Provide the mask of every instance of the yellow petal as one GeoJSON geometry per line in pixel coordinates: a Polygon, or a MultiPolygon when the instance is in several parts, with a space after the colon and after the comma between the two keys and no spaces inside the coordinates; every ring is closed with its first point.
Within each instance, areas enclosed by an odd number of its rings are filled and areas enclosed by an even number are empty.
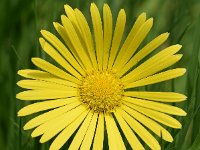
{"type": "Polygon", "coordinates": [[[139,106],[135,105],[128,105],[128,106],[141,113],[155,120],[156,121],[161,123],[172,128],[181,128],[182,126],[179,121],[178,121],[172,117],[168,115],[161,112],[156,111],[149,109],[139,106]]]}
{"type": "Polygon", "coordinates": [[[185,74],[186,70],[185,68],[175,68],[177,69],[173,69],[169,70],[159,73],[156,74],[143,79],[139,80],[135,82],[129,83],[130,84],[125,85],[125,89],[130,88],[142,86],[152,84],[157,83],[168,80],[175,78],[176,78],[185,74]]]}
{"type": "Polygon", "coordinates": [[[25,107],[24,107],[18,111],[18,116],[25,116],[38,112],[54,108],[58,107],[78,101],[78,98],[76,97],[70,97],[72,98],[60,99],[47,101],[34,103],[35,104],[31,104],[25,107]]]}
{"type": "MultiPolygon", "coordinates": [[[[80,43],[83,49],[86,50],[87,50],[86,43],[86,41],[84,39],[83,34],[81,30],[81,27],[78,22],[79,18],[76,18],[75,12],[76,11],[72,9],[69,5],[65,5],[65,11],[67,15],[67,17],[70,21],[73,26],[74,29],[76,33],[78,38],[80,41],[80,43]]],[[[70,36],[69,34],[68,38],[70,36]]],[[[86,52],[88,51],[84,51],[86,52]]]]}
{"type": "Polygon", "coordinates": [[[40,141],[42,143],[43,143],[51,139],[52,138],[61,131],[69,125],[75,120],[83,113],[86,111],[86,108],[82,106],[81,106],[73,109],[54,119],[53,119],[50,121],[43,124],[34,130],[35,132],[38,128],[38,132],[44,133],[41,138],[40,141]]]}
{"type": "Polygon", "coordinates": [[[147,35],[152,27],[153,23],[153,18],[151,18],[147,20],[140,28],[134,37],[131,42],[127,47],[126,45],[127,49],[121,54],[122,56],[121,60],[117,59],[116,58],[116,62],[113,67],[115,71],[116,70],[120,70],[118,69],[125,65],[135,52],[141,43],[147,35]]]}
{"type": "Polygon", "coordinates": [[[106,70],[107,68],[109,55],[110,51],[112,36],[112,28],[113,24],[112,15],[110,8],[107,4],[104,4],[103,9],[103,20],[104,34],[103,43],[104,41],[103,56],[103,69],[106,70]]]}
{"type": "Polygon", "coordinates": [[[80,35],[82,35],[85,42],[86,48],[87,48],[87,52],[89,53],[90,58],[92,62],[93,67],[96,69],[97,69],[97,62],[95,54],[94,46],[92,37],[90,29],[86,19],[80,10],[76,9],[75,8],[75,13],[80,29],[82,34],[80,35]]]}
{"type": "Polygon", "coordinates": [[[77,90],[71,89],[73,90],[64,91],[56,90],[44,89],[42,90],[30,90],[21,92],[16,95],[16,98],[22,100],[45,100],[50,99],[65,98],[69,97],[78,96],[78,94],[77,90]]]}
{"type": "Polygon", "coordinates": [[[85,150],[90,149],[91,145],[92,145],[92,141],[93,139],[96,126],[98,114],[96,113],[94,113],[94,114],[91,121],[87,131],[84,138],[80,148],[80,150],[85,150]]]}
{"type": "Polygon", "coordinates": [[[56,84],[68,86],[73,87],[77,87],[79,86],[75,83],[65,80],[59,78],[51,74],[50,74],[47,72],[42,71],[38,70],[25,69],[23,70],[19,70],[17,73],[21,76],[27,78],[39,80],[44,81],[46,81],[50,83],[56,83],[56,84]]]}
{"type": "Polygon", "coordinates": [[[40,58],[32,58],[32,61],[35,65],[43,70],[48,72],[60,78],[65,79],[72,82],[77,83],[77,84],[80,83],[80,82],[81,81],[67,73],[55,66],[44,60],[40,58]]]}
{"type": "Polygon", "coordinates": [[[156,150],[160,150],[161,148],[158,142],[144,127],[137,121],[124,111],[122,110],[120,110],[120,112],[122,116],[125,120],[130,126],[137,134],[151,149],[156,150]]]}
{"type": "Polygon", "coordinates": [[[93,146],[93,150],[102,150],[103,148],[104,133],[104,116],[101,112],[98,117],[98,121],[95,134],[94,139],[93,146]]]}
{"type": "Polygon", "coordinates": [[[161,103],[157,102],[150,101],[146,100],[139,99],[128,97],[126,97],[122,100],[126,101],[125,104],[130,105],[131,102],[132,104],[147,108],[162,112],[173,115],[182,116],[186,116],[186,112],[183,110],[177,107],[161,103]],[[126,103],[127,102],[129,103],[126,103]]]}
{"type": "Polygon", "coordinates": [[[117,126],[113,117],[111,114],[105,114],[104,117],[105,115],[106,128],[108,136],[108,140],[109,150],[119,149],[122,150],[126,150],[123,140],[117,126]]]}
{"type": "Polygon", "coordinates": [[[150,59],[146,61],[146,62],[142,64],[131,72],[127,74],[127,75],[122,78],[123,82],[133,82],[137,80],[139,80],[143,78],[147,77],[156,73],[171,66],[180,60],[182,56],[182,54],[176,54],[178,55],[168,56],[167,56],[163,59],[154,59],[153,61],[153,56],[151,60],[150,59]]]}
{"type": "Polygon", "coordinates": [[[51,82],[48,82],[40,80],[21,80],[17,82],[17,85],[23,88],[27,89],[42,90],[46,90],[48,89],[53,90],[68,91],[75,90],[76,88],[68,86],[55,83],[51,82]]]}
{"type": "Polygon", "coordinates": [[[85,71],[86,69],[83,63],[79,57],[79,56],[76,51],[72,43],[69,38],[70,35],[68,34],[67,33],[65,29],[62,25],[57,22],[55,22],[53,23],[54,27],[62,38],[68,47],[70,51],[76,59],[79,64],[81,67],[81,69],[82,67],[85,71]]]}
{"type": "Polygon", "coordinates": [[[123,94],[126,96],[134,97],[138,98],[151,100],[155,101],[166,102],[180,102],[186,100],[187,97],[184,95],[179,93],[169,92],[154,92],[138,91],[128,91],[123,94]]]}
{"type": "Polygon", "coordinates": [[[56,36],[49,32],[45,30],[41,30],[41,33],[46,40],[54,46],[67,61],[83,75],[87,74],[85,72],[78,63],[75,58],[74,58],[70,52],[65,46],[56,36]]]}
{"type": "Polygon", "coordinates": [[[162,136],[162,138],[167,141],[170,142],[174,141],[173,140],[173,139],[170,133],[164,128],[159,124],[153,120],[138,112],[133,109],[130,109],[132,108],[125,106],[127,105],[123,105],[122,108],[122,109],[128,113],[134,118],[140,122],[142,124],[152,131],[157,135],[160,137],[162,136]],[[162,135],[161,134],[162,132],[162,135]]]}
{"type": "Polygon", "coordinates": [[[74,108],[66,112],[47,121],[42,124],[41,124],[33,131],[31,135],[32,137],[36,137],[42,135],[43,133],[43,135],[40,140],[41,143],[45,143],[44,142],[49,140],[50,139],[60,131],[67,126],[74,120],[82,113],[86,110],[83,106],[80,105],[80,106],[74,108]],[[72,114],[76,112],[77,113],[76,115],[72,114]]]}
{"type": "Polygon", "coordinates": [[[72,103],[68,105],[54,109],[55,110],[49,110],[51,111],[42,114],[34,118],[25,124],[24,129],[25,130],[31,129],[40,125],[56,117],[61,115],[66,112],[69,111],[74,108],[80,105],[80,102],[74,102],[76,103],[72,103]]]}
{"type": "Polygon", "coordinates": [[[80,32],[81,31],[80,27],[78,23],[78,21],[76,17],[75,12],[73,9],[73,7],[72,9],[69,5],[65,4],[67,5],[64,5],[64,8],[68,18],[69,18],[75,28],[78,28],[76,29],[80,32]]]}
{"type": "Polygon", "coordinates": [[[60,149],[71,136],[76,130],[82,122],[88,113],[88,111],[86,111],[83,113],[74,121],[61,132],[55,139],[52,143],[50,147],[50,150],[55,150],[60,149]]]}
{"type": "Polygon", "coordinates": [[[96,69],[97,69],[97,65],[96,56],[95,57],[93,42],[92,37],[89,26],[82,12],[77,9],[73,10],[69,5],[65,5],[65,11],[68,17],[72,23],[76,31],[81,43],[83,47],[87,52],[89,55],[92,62],[93,67],[96,69]]]}
{"type": "Polygon", "coordinates": [[[136,136],[133,132],[132,130],[122,117],[119,111],[115,111],[117,112],[114,112],[114,114],[123,132],[125,136],[132,148],[132,149],[143,150],[144,150],[144,148],[136,136]]]}
{"type": "Polygon", "coordinates": [[[60,54],[47,42],[42,38],[39,39],[39,40],[43,50],[49,55],[59,64],[74,76],[79,79],[83,78],[82,77],[77,71],[77,70],[74,69],[60,54]]]}
{"type": "Polygon", "coordinates": [[[68,150],[72,150],[79,149],[80,146],[82,142],[87,131],[93,116],[93,114],[94,113],[90,112],[89,113],[79,129],[74,138],[68,149],[68,150]]]}
{"type": "Polygon", "coordinates": [[[136,34],[140,28],[145,22],[146,18],[146,13],[142,13],[142,15],[141,13],[135,22],[132,28],[125,41],[120,50],[115,62],[114,67],[119,64],[123,56],[128,48],[130,44],[134,38],[136,34]]]}
{"type": "Polygon", "coordinates": [[[74,49],[78,55],[79,58],[85,67],[88,71],[91,71],[92,68],[90,59],[89,58],[89,57],[84,49],[79,37],[78,37],[77,33],[69,19],[64,15],[61,16],[62,23],[65,29],[67,35],[68,35],[70,42],[71,40],[72,45],[74,48],[74,49]]]}
{"type": "Polygon", "coordinates": [[[138,51],[139,52],[135,54],[126,65],[121,68],[119,68],[120,71],[118,73],[119,76],[121,76],[125,73],[135,65],[139,62],[145,57],[157,48],[166,41],[169,35],[169,33],[164,33],[160,35],[147,44],[145,47],[138,51]]]}
{"type": "Polygon", "coordinates": [[[171,46],[163,50],[157,54],[150,58],[133,70],[122,78],[123,82],[132,82],[143,78],[158,72],[172,65],[181,59],[182,55],[180,54],[176,55],[172,55],[179,50],[180,50],[181,46],[179,45],[174,45],[176,46],[171,46]]]}
{"type": "Polygon", "coordinates": [[[121,9],[118,15],[115,28],[114,32],[113,41],[112,39],[112,44],[110,52],[110,55],[108,63],[108,69],[110,70],[112,67],[116,56],[121,42],[125,27],[126,19],[126,14],[124,10],[125,9],[121,9]]]}
{"type": "Polygon", "coordinates": [[[101,17],[99,11],[97,7],[93,2],[90,7],[90,9],[92,21],[94,31],[94,35],[96,48],[96,53],[98,65],[99,69],[102,70],[103,56],[103,33],[102,24],[101,17]]]}

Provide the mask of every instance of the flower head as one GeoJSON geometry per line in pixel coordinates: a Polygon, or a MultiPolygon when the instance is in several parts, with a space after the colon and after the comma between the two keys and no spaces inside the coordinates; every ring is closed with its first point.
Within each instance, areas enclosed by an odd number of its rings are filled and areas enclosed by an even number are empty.
{"type": "Polygon", "coordinates": [[[132,148],[137,150],[144,149],[141,140],[145,143],[152,149],[160,150],[160,146],[157,140],[151,133],[172,143],[173,139],[171,135],[162,125],[174,128],[181,128],[181,123],[170,115],[184,116],[187,114],[182,109],[166,104],[170,102],[179,102],[183,101],[187,98],[182,94],[172,92],[146,91],[139,91],[134,88],[157,83],[175,78],[183,75],[187,71],[183,68],[179,68],[162,71],[181,59],[182,55],[176,53],[181,49],[181,45],[173,45],[162,50],[153,56],[142,62],[143,59],[166,41],[169,35],[168,33],[161,34],[138,51],[138,48],[149,32],[153,24],[153,18],[146,19],[146,14],[142,13],[137,19],[128,35],[122,43],[126,20],[126,12],[122,9],[119,11],[115,27],[113,28],[112,12],[106,3],[103,8],[103,15],[101,18],[98,8],[93,2],[90,7],[93,30],[91,30],[84,16],[80,10],[74,9],[67,5],[64,6],[67,16],[62,14],[61,18],[62,24],[54,22],[54,26],[63,41],[59,40],[56,36],[45,30],[41,31],[42,36],[39,40],[42,48],[50,57],[54,59],[57,65],[54,65],[41,58],[32,58],[32,62],[42,70],[34,70],[28,69],[19,71],[18,74],[28,79],[17,82],[18,86],[29,90],[18,93],[16,97],[22,100],[30,100],[36,102],[23,108],[18,112],[18,116],[25,116],[39,112],[44,112],[39,115],[28,122],[23,128],[26,130],[35,128],[31,136],[34,137],[41,136],[40,142],[43,143],[55,137],[53,142],[50,147],[51,150],[60,149],[75,132],[74,137],[68,149],[88,149],[92,148],[96,150],[103,148],[104,137],[108,135],[108,145],[111,150],[121,149],[126,149],[122,136],[122,133],[132,148]],[[107,131],[107,135],[103,132],[107,131]]]}

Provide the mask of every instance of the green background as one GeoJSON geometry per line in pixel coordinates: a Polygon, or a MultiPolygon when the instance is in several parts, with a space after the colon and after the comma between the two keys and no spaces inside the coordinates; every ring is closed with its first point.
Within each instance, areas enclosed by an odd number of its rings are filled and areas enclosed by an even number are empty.
{"type": "MultiPolygon", "coordinates": [[[[21,102],[15,98],[16,93],[21,90],[16,86],[16,82],[21,78],[17,74],[17,69],[34,68],[30,60],[33,57],[38,56],[44,58],[47,56],[41,51],[38,40],[40,36],[40,29],[46,29],[55,33],[52,22],[56,21],[60,22],[60,15],[64,13],[63,5],[68,4],[75,8],[79,8],[86,16],[90,21],[89,10],[91,0],[0,0],[0,87],[0,150],[6,149],[11,150],[43,150],[48,149],[50,142],[41,145],[38,141],[39,138],[32,139],[30,135],[31,131],[23,131],[23,124],[32,117],[26,117],[21,119],[17,117],[17,111],[23,106],[27,105],[29,102],[21,102]]],[[[185,117],[177,118],[183,124],[183,128],[180,130],[169,129],[175,139],[173,143],[169,143],[159,140],[163,149],[170,150],[196,150],[200,149],[200,98],[200,77],[199,73],[200,57],[200,0],[97,0],[94,1],[101,10],[104,2],[110,5],[115,20],[119,9],[124,8],[127,15],[126,33],[129,31],[137,16],[142,12],[146,12],[148,17],[154,17],[154,26],[150,33],[143,43],[144,44],[163,32],[170,32],[170,37],[164,46],[172,44],[179,43],[184,46],[180,52],[184,55],[180,62],[172,67],[187,67],[187,73],[182,77],[174,80],[146,87],[147,90],[174,91],[182,93],[188,96],[188,100],[179,104],[174,104],[184,109],[189,114],[185,117]]]]}

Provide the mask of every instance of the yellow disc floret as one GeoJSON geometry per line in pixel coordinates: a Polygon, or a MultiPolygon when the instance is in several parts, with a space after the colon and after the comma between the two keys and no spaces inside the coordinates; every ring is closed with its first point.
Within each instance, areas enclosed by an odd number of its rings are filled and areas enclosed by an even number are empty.
{"type": "Polygon", "coordinates": [[[93,72],[84,78],[81,86],[80,87],[80,93],[81,101],[85,104],[92,110],[96,112],[111,112],[117,107],[121,105],[121,103],[123,95],[124,90],[123,89],[123,85],[118,77],[113,73],[111,73],[107,71],[97,71],[93,72]]]}

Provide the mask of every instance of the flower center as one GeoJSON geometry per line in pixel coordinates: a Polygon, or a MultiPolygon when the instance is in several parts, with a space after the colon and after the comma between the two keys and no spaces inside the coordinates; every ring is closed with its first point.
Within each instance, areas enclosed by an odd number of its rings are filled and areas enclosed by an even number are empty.
{"type": "Polygon", "coordinates": [[[115,108],[120,106],[121,104],[122,99],[124,90],[123,89],[123,85],[119,78],[113,73],[109,73],[108,71],[94,71],[96,72],[91,72],[93,73],[89,75],[84,78],[81,86],[80,87],[80,93],[81,101],[85,104],[92,110],[96,112],[110,112],[114,111],[115,108]]]}

